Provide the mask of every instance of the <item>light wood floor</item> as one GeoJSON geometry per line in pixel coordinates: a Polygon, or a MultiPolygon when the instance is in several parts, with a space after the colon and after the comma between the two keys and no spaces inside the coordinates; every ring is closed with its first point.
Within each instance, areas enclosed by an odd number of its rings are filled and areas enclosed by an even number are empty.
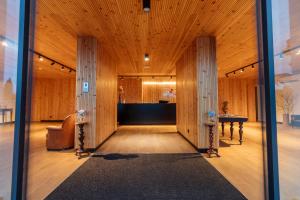
{"type": "Polygon", "coordinates": [[[118,132],[111,137],[98,151],[104,153],[196,153],[196,151],[182,136],[177,133],[176,126],[123,126],[119,127],[118,132]]]}

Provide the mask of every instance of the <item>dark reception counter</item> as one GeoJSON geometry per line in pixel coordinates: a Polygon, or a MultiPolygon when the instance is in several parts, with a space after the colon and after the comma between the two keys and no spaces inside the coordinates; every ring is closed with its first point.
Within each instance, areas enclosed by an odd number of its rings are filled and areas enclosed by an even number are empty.
{"type": "Polygon", "coordinates": [[[127,104],[118,104],[118,121],[119,125],[160,125],[158,124],[165,125],[169,124],[171,125],[176,124],[176,104],[174,103],[163,103],[159,104],[159,103],[155,104],[147,103],[140,104],[136,103],[129,103],[127,104]]]}

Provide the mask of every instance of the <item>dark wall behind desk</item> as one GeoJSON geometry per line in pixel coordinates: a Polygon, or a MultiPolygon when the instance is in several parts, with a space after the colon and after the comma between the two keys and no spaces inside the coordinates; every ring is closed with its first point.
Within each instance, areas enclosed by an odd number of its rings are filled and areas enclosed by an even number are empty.
{"type": "Polygon", "coordinates": [[[176,104],[174,103],[171,103],[167,104],[118,104],[118,123],[121,125],[160,125],[158,124],[165,125],[176,125],[176,104]]]}

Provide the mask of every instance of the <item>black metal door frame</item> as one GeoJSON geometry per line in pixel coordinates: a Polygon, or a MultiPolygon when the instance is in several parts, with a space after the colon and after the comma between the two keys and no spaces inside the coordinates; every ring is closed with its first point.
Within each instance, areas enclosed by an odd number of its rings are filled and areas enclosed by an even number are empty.
{"type": "MultiPolygon", "coordinates": [[[[29,67],[30,31],[31,26],[30,15],[35,13],[31,9],[34,1],[28,0],[20,0],[19,32],[18,51],[17,82],[16,111],[14,137],[13,164],[12,187],[12,192],[11,199],[16,200],[25,198],[26,188],[26,167],[27,155],[26,146],[28,141],[26,135],[28,126],[29,118],[28,119],[30,109],[28,109],[30,93],[30,80],[28,77],[31,75],[29,67]]],[[[271,0],[257,0],[258,19],[261,21],[261,25],[259,29],[259,34],[261,34],[261,47],[264,63],[261,68],[263,91],[262,95],[264,98],[262,102],[265,116],[264,116],[266,135],[266,165],[267,170],[266,174],[267,186],[267,199],[276,200],[280,198],[279,193],[278,159],[276,120],[276,112],[274,70],[272,19],[272,13],[271,0]]]]}

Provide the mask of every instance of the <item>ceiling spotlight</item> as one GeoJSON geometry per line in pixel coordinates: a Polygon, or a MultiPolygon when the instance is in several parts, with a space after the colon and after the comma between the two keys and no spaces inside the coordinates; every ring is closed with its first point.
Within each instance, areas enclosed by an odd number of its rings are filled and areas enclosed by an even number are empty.
{"type": "Polygon", "coordinates": [[[150,10],[150,0],[143,0],[143,9],[145,12],[149,12],[150,10]]]}
{"type": "Polygon", "coordinates": [[[43,61],[45,59],[41,56],[39,56],[39,61],[43,61]]]}
{"type": "Polygon", "coordinates": [[[63,65],[61,68],[61,71],[63,71],[65,67],[63,65]]]}
{"type": "Polygon", "coordinates": [[[170,79],[174,78],[172,77],[171,75],[170,79]]]}
{"type": "Polygon", "coordinates": [[[226,75],[227,79],[229,76],[227,73],[226,75]]]}
{"type": "Polygon", "coordinates": [[[72,69],[69,69],[69,73],[73,72],[72,71],[72,69]]]}
{"type": "Polygon", "coordinates": [[[236,74],[236,71],[232,72],[235,74],[236,74]]]}
{"type": "Polygon", "coordinates": [[[300,51],[299,49],[296,53],[296,55],[300,55],[300,51]]]}
{"type": "Polygon", "coordinates": [[[1,42],[2,46],[7,47],[8,45],[8,43],[4,40],[1,42]]]}
{"type": "Polygon", "coordinates": [[[56,62],[52,62],[51,65],[53,66],[55,63],[56,62]]]}
{"type": "Polygon", "coordinates": [[[150,60],[149,54],[146,53],[144,56],[144,59],[146,62],[150,60]]]}
{"type": "Polygon", "coordinates": [[[240,71],[240,72],[244,72],[244,68],[243,67],[240,71]]]}
{"type": "Polygon", "coordinates": [[[252,69],[256,68],[255,67],[253,63],[252,65],[252,69]]]}

